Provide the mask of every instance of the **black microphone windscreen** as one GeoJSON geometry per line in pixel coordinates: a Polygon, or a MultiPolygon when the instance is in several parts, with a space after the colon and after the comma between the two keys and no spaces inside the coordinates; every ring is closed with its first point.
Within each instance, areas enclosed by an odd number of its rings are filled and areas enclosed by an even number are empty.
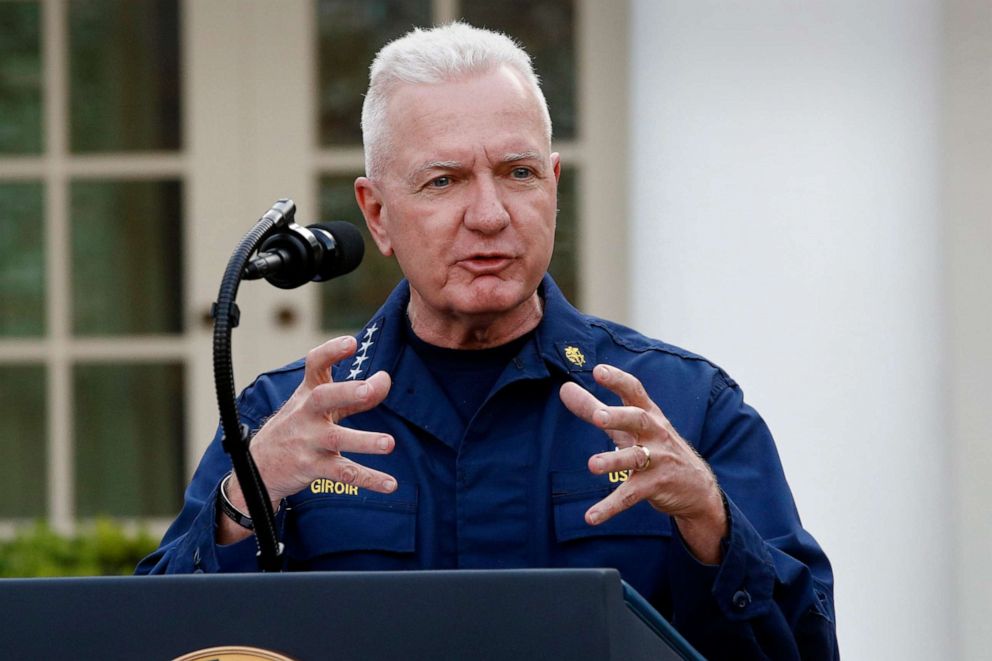
{"type": "Polygon", "coordinates": [[[353,271],[362,261],[364,254],[364,238],[356,225],[345,221],[331,221],[308,226],[312,230],[324,230],[332,236],[334,241],[334,259],[323,259],[318,273],[314,280],[321,281],[330,279],[353,271]]]}

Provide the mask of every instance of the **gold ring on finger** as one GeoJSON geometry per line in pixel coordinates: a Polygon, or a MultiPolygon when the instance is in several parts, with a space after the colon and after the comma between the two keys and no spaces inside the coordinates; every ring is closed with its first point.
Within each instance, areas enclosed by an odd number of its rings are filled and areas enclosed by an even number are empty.
{"type": "Polygon", "coordinates": [[[634,471],[641,471],[645,470],[649,468],[651,463],[651,453],[649,448],[639,444],[635,444],[634,447],[639,448],[643,453],[643,464],[639,463],[635,466],[634,471]]]}

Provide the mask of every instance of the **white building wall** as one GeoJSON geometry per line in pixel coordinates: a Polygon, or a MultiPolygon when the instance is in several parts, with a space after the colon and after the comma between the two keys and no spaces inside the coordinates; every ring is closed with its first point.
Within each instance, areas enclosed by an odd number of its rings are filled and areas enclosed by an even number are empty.
{"type": "Polygon", "coordinates": [[[937,0],[839,0],[811,3],[778,1],[724,2],[633,0],[631,16],[631,315],[636,327],[711,358],[735,377],[774,431],[804,521],[828,552],[834,564],[840,645],[844,659],[957,659],[953,612],[952,525],[944,359],[942,234],[940,225],[941,9],[937,0]]]}

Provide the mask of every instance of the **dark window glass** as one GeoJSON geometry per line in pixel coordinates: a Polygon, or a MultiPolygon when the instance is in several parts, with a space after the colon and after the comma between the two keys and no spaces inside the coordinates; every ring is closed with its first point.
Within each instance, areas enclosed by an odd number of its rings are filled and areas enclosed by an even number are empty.
{"type": "Polygon", "coordinates": [[[181,184],[176,181],[87,181],[71,183],[71,217],[73,332],[78,335],[167,334],[182,332],[182,245],[181,184]]]}
{"type": "Polygon", "coordinates": [[[27,336],[42,336],[45,331],[45,307],[44,292],[45,284],[43,186],[35,182],[0,182],[0,337],[27,336]]]}
{"type": "Polygon", "coordinates": [[[365,254],[362,264],[352,273],[321,285],[322,327],[328,330],[354,329],[361,327],[384,302],[389,293],[403,276],[394,258],[382,256],[374,244],[355,200],[353,183],[357,175],[323,177],[320,182],[320,211],[322,219],[347,220],[359,227],[365,241],[365,254]]]}
{"type": "Polygon", "coordinates": [[[548,103],[556,140],[576,138],[578,123],[576,108],[576,73],[577,63],[575,43],[575,12],[573,0],[501,0],[497,3],[490,0],[463,0],[461,5],[463,18],[470,24],[503,32],[518,40],[531,57],[548,103]]]}
{"type": "Polygon", "coordinates": [[[418,26],[429,26],[431,22],[431,0],[320,0],[317,4],[319,39],[319,127],[320,143],[325,146],[361,144],[360,118],[363,96],[367,88],[369,67],[376,52],[385,44],[418,26]]]}
{"type": "Polygon", "coordinates": [[[73,152],[95,152],[149,150],[177,150],[181,146],[179,26],[179,0],[71,0],[69,7],[69,69],[71,129],[71,148],[73,152]]]}
{"type": "Polygon", "coordinates": [[[579,305],[578,267],[579,259],[578,212],[578,204],[576,192],[578,190],[580,173],[573,169],[563,170],[558,189],[558,206],[559,212],[557,220],[554,252],[549,271],[568,300],[574,304],[579,305]]]}
{"type": "Polygon", "coordinates": [[[45,400],[46,382],[44,366],[36,365],[2,365],[0,369],[0,475],[0,518],[27,518],[44,516],[46,512],[47,490],[46,468],[47,456],[47,429],[45,400]]]}
{"type": "Polygon", "coordinates": [[[183,468],[184,442],[183,368],[181,364],[95,364],[78,364],[73,370],[76,507],[79,516],[115,515],[120,516],[172,516],[180,508],[184,478],[183,468]]]}
{"type": "Polygon", "coordinates": [[[1,2],[0,7],[0,153],[36,154],[42,152],[42,73],[40,43],[40,8],[37,2],[1,2]]]}

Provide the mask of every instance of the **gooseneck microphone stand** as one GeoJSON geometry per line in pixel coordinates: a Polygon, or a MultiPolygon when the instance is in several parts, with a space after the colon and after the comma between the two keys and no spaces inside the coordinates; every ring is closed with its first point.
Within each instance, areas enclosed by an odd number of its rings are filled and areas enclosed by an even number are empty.
{"type": "Polygon", "coordinates": [[[268,493],[249,451],[250,430],[240,422],[236,399],[231,350],[231,332],[239,323],[240,311],[234,301],[248,261],[261,243],[274,232],[288,228],[293,222],[296,210],[294,202],[288,199],[280,199],[263,215],[243,238],[232,255],[225,270],[217,299],[212,310],[214,321],[213,348],[213,364],[215,387],[223,433],[222,446],[231,458],[233,468],[242,490],[253,525],[258,551],[258,565],[262,572],[277,572],[282,568],[283,545],[278,538],[274,513],[268,493]]]}

